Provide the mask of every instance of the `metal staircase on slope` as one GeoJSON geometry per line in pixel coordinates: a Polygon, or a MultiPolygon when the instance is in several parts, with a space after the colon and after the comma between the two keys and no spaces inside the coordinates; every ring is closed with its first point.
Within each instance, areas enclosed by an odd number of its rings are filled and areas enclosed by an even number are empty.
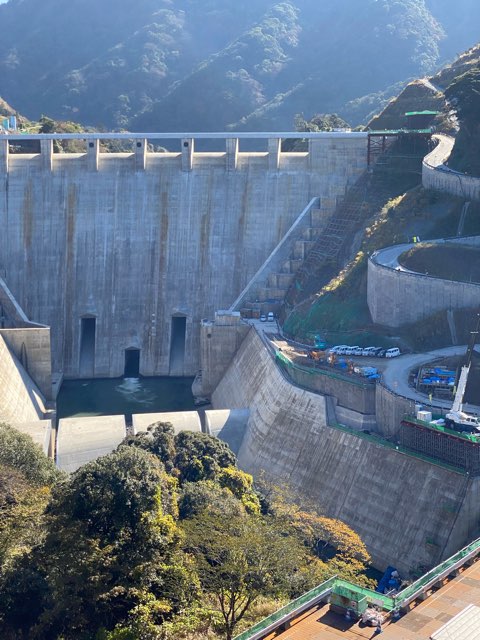
{"type": "Polygon", "coordinates": [[[338,202],[336,210],[324,229],[310,249],[303,262],[296,272],[285,298],[286,304],[290,306],[297,304],[319,289],[326,282],[322,282],[320,272],[329,265],[332,272],[337,272],[343,265],[342,260],[350,248],[356,234],[371,214],[373,210],[384,203],[387,193],[381,177],[374,172],[365,172],[348,191],[344,199],[338,202]]]}

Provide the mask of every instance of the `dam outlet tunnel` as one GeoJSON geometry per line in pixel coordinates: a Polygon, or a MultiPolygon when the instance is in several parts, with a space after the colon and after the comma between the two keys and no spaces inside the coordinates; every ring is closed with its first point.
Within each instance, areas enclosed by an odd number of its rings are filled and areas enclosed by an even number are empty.
{"type": "Polygon", "coordinates": [[[140,349],[134,347],[125,349],[124,378],[138,378],[140,374],[140,349]]]}
{"type": "Polygon", "coordinates": [[[96,330],[96,318],[93,316],[85,316],[81,318],[80,347],[79,369],[80,377],[85,378],[94,377],[95,365],[95,352],[96,330]]]}
{"type": "Polygon", "coordinates": [[[169,369],[170,375],[176,376],[180,376],[184,375],[186,335],[186,323],[187,319],[185,315],[180,314],[172,316],[171,327],[170,358],[170,365],[169,369]]]}

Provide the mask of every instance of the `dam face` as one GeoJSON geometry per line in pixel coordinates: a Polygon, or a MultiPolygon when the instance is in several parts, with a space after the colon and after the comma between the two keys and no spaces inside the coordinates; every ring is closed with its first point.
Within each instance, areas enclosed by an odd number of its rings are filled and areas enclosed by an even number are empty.
{"type": "MultiPolygon", "coordinates": [[[[185,134],[177,136],[178,153],[147,153],[145,136],[128,134],[123,137],[133,141],[133,153],[99,153],[99,139],[109,135],[2,136],[0,144],[0,274],[30,319],[51,327],[53,370],[70,377],[111,377],[123,375],[127,369],[144,375],[193,375],[199,367],[199,329],[201,318],[212,317],[216,309],[228,308],[263,263],[312,197],[320,197],[320,206],[329,214],[346,189],[367,166],[367,134],[344,133],[340,134],[310,134],[308,153],[280,153],[281,138],[294,134],[267,134],[267,153],[240,153],[238,140],[217,136],[220,152],[194,153],[195,139],[185,134]],[[86,138],[86,154],[53,153],[53,138],[86,138]],[[9,145],[31,138],[41,139],[41,154],[12,153],[9,145]]],[[[263,134],[242,134],[253,139],[263,134]]]]}

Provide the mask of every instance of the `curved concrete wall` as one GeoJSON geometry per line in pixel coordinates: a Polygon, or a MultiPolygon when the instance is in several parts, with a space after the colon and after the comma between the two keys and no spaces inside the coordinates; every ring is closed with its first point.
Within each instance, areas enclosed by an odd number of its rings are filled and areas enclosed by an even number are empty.
{"type": "Polygon", "coordinates": [[[411,272],[401,271],[381,264],[372,256],[368,262],[367,301],[373,322],[392,327],[397,327],[417,321],[441,310],[475,307],[480,305],[480,285],[445,280],[411,272]]]}
{"type": "Polygon", "coordinates": [[[42,139],[42,154],[25,155],[9,154],[5,138],[0,143],[0,272],[28,317],[51,327],[54,371],[63,371],[68,378],[80,375],[81,317],[96,317],[94,376],[118,376],[123,374],[125,348],[140,348],[140,372],[145,375],[162,374],[183,375],[195,373],[199,365],[199,327],[201,318],[212,317],[216,309],[229,307],[275,247],[310,200],[318,195],[333,210],[335,199],[366,167],[367,134],[320,137],[310,141],[310,153],[280,153],[280,136],[269,143],[270,153],[238,153],[238,141],[227,140],[227,153],[193,153],[194,140],[184,140],[181,153],[146,153],[144,140],[139,140],[134,154],[98,154],[98,138],[88,137],[88,154],[51,154],[52,139],[42,139]],[[185,362],[170,364],[172,321],[174,315],[186,317],[185,362]]]}
{"type": "Polygon", "coordinates": [[[417,564],[432,565],[466,542],[474,532],[480,512],[475,496],[480,484],[463,475],[383,445],[374,439],[360,436],[327,426],[327,398],[295,387],[284,378],[256,333],[253,329],[244,341],[226,374],[213,395],[214,408],[250,408],[250,418],[239,455],[239,463],[245,470],[256,475],[263,471],[279,485],[288,483],[292,488],[315,502],[322,513],[342,519],[360,534],[372,555],[376,567],[383,568],[392,563],[406,573],[417,564]]]}
{"type": "Polygon", "coordinates": [[[434,137],[440,142],[437,146],[430,154],[425,157],[422,167],[422,183],[425,188],[432,189],[444,192],[469,200],[480,200],[480,178],[465,175],[450,169],[444,164],[450,155],[454,143],[454,139],[447,136],[439,135],[434,137]]]}

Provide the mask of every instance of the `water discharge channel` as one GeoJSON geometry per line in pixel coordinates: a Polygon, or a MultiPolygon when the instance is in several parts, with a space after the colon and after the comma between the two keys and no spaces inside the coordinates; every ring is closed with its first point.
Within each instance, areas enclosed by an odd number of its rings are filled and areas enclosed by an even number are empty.
{"type": "Polygon", "coordinates": [[[57,399],[57,412],[58,418],[110,415],[126,415],[127,422],[131,423],[131,414],[195,410],[194,401],[191,389],[193,378],[187,377],[140,377],[138,378],[122,378],[67,380],[63,383],[57,399]]]}

